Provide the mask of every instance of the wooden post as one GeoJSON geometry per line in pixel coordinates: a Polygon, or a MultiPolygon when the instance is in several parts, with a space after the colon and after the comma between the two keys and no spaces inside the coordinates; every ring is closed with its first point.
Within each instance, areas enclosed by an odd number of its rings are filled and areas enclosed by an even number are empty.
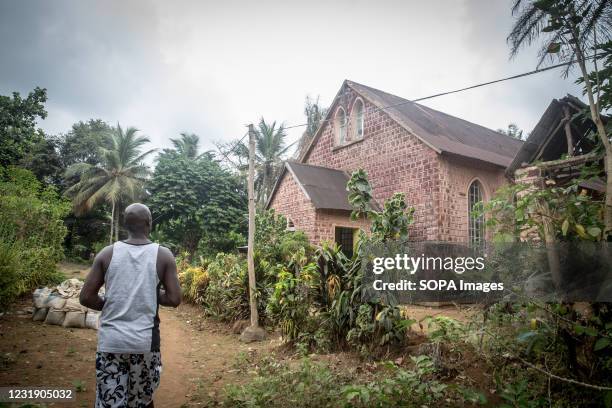
{"type": "Polygon", "coordinates": [[[259,327],[256,292],[256,283],[254,261],[254,256],[255,214],[255,198],[254,189],[255,167],[255,131],[253,125],[249,124],[249,157],[248,180],[248,244],[247,259],[249,286],[250,320],[250,326],[245,329],[242,333],[240,339],[245,342],[251,342],[265,339],[265,331],[259,327]]]}
{"type": "Polygon", "coordinates": [[[566,138],[567,148],[567,153],[568,157],[572,157],[574,149],[573,143],[573,139],[571,129],[571,118],[569,108],[566,106],[564,106],[564,129],[566,138]]]}
{"type": "Polygon", "coordinates": [[[249,283],[250,315],[251,326],[258,327],[258,315],[256,293],[256,284],[254,262],[254,244],[255,222],[255,198],[254,189],[255,165],[254,161],[255,155],[255,137],[253,125],[249,124],[249,156],[248,179],[248,249],[247,258],[249,283]]]}

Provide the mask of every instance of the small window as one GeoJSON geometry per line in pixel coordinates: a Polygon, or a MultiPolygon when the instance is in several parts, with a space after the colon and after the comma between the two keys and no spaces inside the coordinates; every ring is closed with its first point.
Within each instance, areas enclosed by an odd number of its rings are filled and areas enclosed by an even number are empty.
{"type": "Polygon", "coordinates": [[[342,145],[342,144],[346,143],[347,135],[347,121],[346,114],[343,108],[341,106],[336,113],[335,121],[338,144],[342,145]]]}
{"type": "Polygon", "coordinates": [[[468,195],[468,217],[469,223],[468,227],[469,233],[469,243],[475,245],[483,243],[485,238],[485,222],[483,214],[473,214],[477,204],[483,201],[483,191],[481,183],[476,180],[470,184],[468,195]]]}
{"type": "Polygon", "coordinates": [[[353,123],[352,124],[354,135],[355,140],[363,138],[364,128],[364,105],[362,100],[359,97],[354,103],[352,111],[351,111],[353,123]]]}
{"type": "Polygon", "coordinates": [[[349,258],[353,257],[354,239],[357,229],[353,228],[343,227],[335,227],[335,242],[340,246],[343,253],[349,258]]]}
{"type": "Polygon", "coordinates": [[[296,230],[293,221],[289,218],[287,218],[287,231],[294,232],[296,230]]]}

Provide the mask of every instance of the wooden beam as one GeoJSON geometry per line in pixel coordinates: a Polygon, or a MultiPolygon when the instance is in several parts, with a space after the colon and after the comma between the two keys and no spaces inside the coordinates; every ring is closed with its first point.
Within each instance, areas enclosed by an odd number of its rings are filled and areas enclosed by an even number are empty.
{"type": "Polygon", "coordinates": [[[571,129],[571,118],[568,106],[564,106],[564,115],[565,115],[563,120],[567,146],[567,151],[568,157],[572,157],[574,152],[574,146],[572,134],[571,129]]]}

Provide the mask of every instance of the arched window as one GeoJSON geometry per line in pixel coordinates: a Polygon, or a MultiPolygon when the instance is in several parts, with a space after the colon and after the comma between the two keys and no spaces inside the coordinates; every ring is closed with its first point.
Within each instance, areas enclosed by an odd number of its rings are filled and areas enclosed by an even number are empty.
{"type": "Polygon", "coordinates": [[[343,145],[347,140],[347,121],[346,114],[343,108],[341,107],[336,111],[335,121],[335,125],[337,137],[338,144],[343,145]]]}
{"type": "Polygon", "coordinates": [[[291,231],[292,232],[296,230],[293,221],[289,218],[286,219],[287,223],[286,227],[287,231],[291,231]]]}
{"type": "Polygon", "coordinates": [[[357,98],[354,103],[351,113],[352,123],[352,127],[354,135],[354,139],[357,140],[363,138],[364,130],[364,104],[361,98],[357,98]]]}
{"type": "Polygon", "coordinates": [[[483,201],[483,188],[481,184],[478,180],[474,180],[469,186],[468,195],[468,215],[469,225],[468,223],[469,241],[470,244],[479,244],[485,241],[485,222],[483,214],[474,214],[474,211],[478,203],[483,201]]]}

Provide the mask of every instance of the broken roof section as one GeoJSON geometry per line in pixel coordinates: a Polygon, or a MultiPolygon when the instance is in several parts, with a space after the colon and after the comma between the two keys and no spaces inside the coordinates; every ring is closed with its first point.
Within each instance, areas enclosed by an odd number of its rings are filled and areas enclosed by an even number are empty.
{"type": "MultiPolygon", "coordinates": [[[[437,152],[457,155],[491,163],[503,167],[508,166],[522,145],[522,141],[513,138],[484,127],[444,113],[377,89],[346,80],[341,89],[345,86],[349,86],[364,98],[386,113],[399,124],[437,152]]],[[[311,144],[310,148],[316,144],[316,140],[321,129],[320,128],[311,144]]],[[[328,120],[331,115],[328,111],[328,120]]],[[[307,154],[302,159],[306,160],[307,154]]]]}
{"type": "Polygon", "coordinates": [[[560,159],[565,156],[577,156],[586,154],[592,151],[595,145],[588,137],[589,132],[594,129],[594,124],[589,120],[585,121],[575,118],[576,114],[589,107],[577,98],[568,94],[566,97],[552,101],[519,151],[512,162],[506,170],[506,175],[512,179],[516,170],[537,161],[547,162],[560,159]],[[572,141],[568,143],[569,137],[572,141]]]}

